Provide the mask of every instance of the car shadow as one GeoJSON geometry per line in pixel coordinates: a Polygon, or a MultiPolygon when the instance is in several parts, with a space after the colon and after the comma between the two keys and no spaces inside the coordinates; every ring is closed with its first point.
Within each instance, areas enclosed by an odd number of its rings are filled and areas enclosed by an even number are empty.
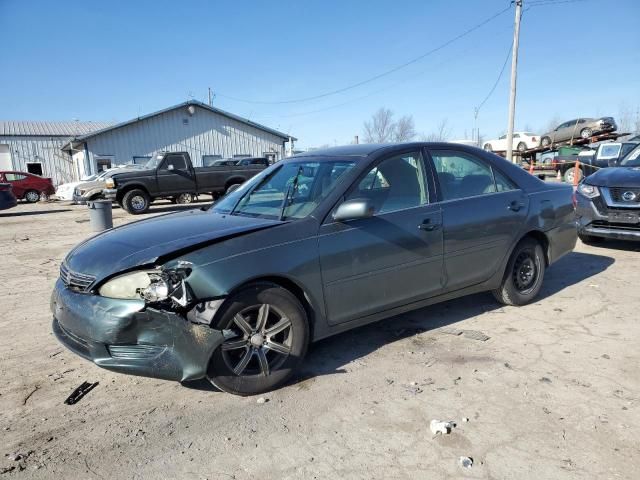
{"type": "MultiPolygon", "coordinates": [[[[487,292],[467,296],[422,308],[345,332],[312,344],[300,370],[288,384],[304,388],[314,377],[348,373],[348,365],[386,345],[439,328],[459,323],[481,314],[502,309],[503,305],[498,303],[491,294],[487,292]]],[[[570,286],[581,282],[604,271],[614,263],[614,259],[607,256],[576,252],[568,254],[547,270],[542,290],[537,301],[541,301],[560,292],[570,286]]],[[[188,388],[210,391],[219,391],[205,379],[182,384],[188,388]]]]}
{"type": "Polygon", "coordinates": [[[56,213],[72,211],[72,209],[55,209],[51,210],[33,211],[22,212],[0,213],[0,218],[7,217],[16,217],[25,216],[42,215],[56,213]]]}

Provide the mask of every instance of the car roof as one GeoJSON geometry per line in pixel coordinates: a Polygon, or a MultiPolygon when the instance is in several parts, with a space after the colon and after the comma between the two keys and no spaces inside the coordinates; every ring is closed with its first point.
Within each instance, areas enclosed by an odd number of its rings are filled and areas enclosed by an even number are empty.
{"type": "Polygon", "coordinates": [[[342,156],[365,157],[375,153],[391,150],[400,150],[406,148],[420,148],[427,147],[431,148],[452,147],[460,149],[477,148],[458,143],[442,142],[405,142],[403,143],[367,144],[348,145],[312,150],[297,154],[286,159],[292,159],[308,157],[338,157],[342,156]]]}

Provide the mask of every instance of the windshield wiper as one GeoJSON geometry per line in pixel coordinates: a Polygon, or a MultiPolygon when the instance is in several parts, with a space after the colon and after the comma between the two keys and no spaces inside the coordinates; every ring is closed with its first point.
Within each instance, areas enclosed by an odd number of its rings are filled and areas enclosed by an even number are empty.
{"type": "Polygon", "coordinates": [[[291,184],[287,189],[281,206],[279,221],[284,220],[285,216],[285,212],[288,207],[291,203],[294,197],[297,190],[299,178],[303,170],[302,164],[300,165],[294,178],[291,184]]]}

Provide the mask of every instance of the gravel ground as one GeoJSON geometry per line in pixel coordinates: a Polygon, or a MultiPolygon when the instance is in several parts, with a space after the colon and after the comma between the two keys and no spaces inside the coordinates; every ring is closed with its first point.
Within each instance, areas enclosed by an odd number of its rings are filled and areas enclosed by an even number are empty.
{"type": "MultiPolygon", "coordinates": [[[[538,302],[522,308],[502,307],[488,294],[475,295],[423,309],[315,343],[298,378],[285,387],[262,397],[240,398],[214,391],[205,381],[189,385],[109,373],[63,349],[51,333],[49,298],[62,259],[72,246],[91,235],[86,208],[59,203],[23,205],[0,214],[0,242],[4,266],[0,271],[0,356],[2,376],[0,380],[1,478],[43,478],[326,479],[433,479],[456,478],[535,479],[640,478],[640,361],[638,312],[640,308],[640,244],[608,243],[597,247],[581,245],[549,270],[538,302]],[[83,380],[100,384],[78,403],[69,407],[62,402],[83,380]],[[453,420],[457,425],[449,435],[431,435],[430,420],[453,420]],[[472,457],[474,466],[465,469],[458,463],[461,456],[472,457]]],[[[134,218],[115,209],[116,226],[134,218]]],[[[151,214],[173,208],[167,204],[153,209],[151,214]]]]}

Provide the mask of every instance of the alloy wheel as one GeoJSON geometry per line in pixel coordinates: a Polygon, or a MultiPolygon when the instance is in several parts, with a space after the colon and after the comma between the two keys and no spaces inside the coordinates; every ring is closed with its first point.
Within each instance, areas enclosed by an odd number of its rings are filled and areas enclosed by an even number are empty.
{"type": "Polygon", "coordinates": [[[291,351],[293,336],[292,323],[279,309],[269,304],[262,304],[249,307],[236,314],[225,331],[227,339],[221,346],[222,356],[226,365],[237,376],[260,374],[266,376],[280,367],[285,362],[291,351]]]}
{"type": "Polygon", "coordinates": [[[34,203],[40,200],[40,195],[38,192],[31,190],[26,193],[25,198],[28,202],[33,203],[34,203]]]}

